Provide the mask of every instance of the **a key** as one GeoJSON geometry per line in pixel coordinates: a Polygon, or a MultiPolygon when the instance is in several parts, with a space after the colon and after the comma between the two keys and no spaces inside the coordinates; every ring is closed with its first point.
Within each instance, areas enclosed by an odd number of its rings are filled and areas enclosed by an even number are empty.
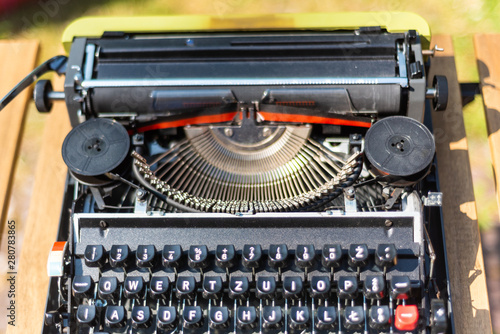
{"type": "Polygon", "coordinates": [[[377,247],[375,254],[375,262],[377,266],[382,268],[385,267],[389,268],[395,264],[397,259],[397,252],[394,244],[379,244],[377,247]]]}
{"type": "Polygon", "coordinates": [[[125,267],[128,265],[130,249],[129,249],[128,245],[113,245],[109,253],[109,264],[114,268],[125,267]]]}
{"type": "Polygon", "coordinates": [[[72,282],[72,292],[74,297],[78,299],[86,298],[90,298],[93,297],[94,291],[94,284],[92,279],[91,276],[85,275],[86,276],[81,276],[77,275],[79,276],[75,276],[72,282]]]}
{"type": "Polygon", "coordinates": [[[229,311],[227,307],[211,307],[210,312],[208,315],[209,319],[209,327],[214,330],[223,329],[227,328],[229,325],[229,311]]]}
{"type": "Polygon", "coordinates": [[[169,278],[165,276],[153,276],[151,279],[150,284],[149,295],[154,299],[165,299],[169,297],[168,295],[170,282],[169,278]]]}
{"type": "Polygon", "coordinates": [[[180,245],[165,245],[162,252],[162,264],[164,267],[168,267],[175,268],[179,267],[181,258],[182,256],[182,249],[180,245]]]}
{"type": "Polygon", "coordinates": [[[248,296],[249,290],[249,283],[248,278],[244,276],[240,277],[235,276],[231,276],[230,278],[229,285],[229,297],[233,299],[244,299],[248,296]]]}
{"type": "Polygon", "coordinates": [[[367,275],[364,283],[363,292],[366,298],[371,299],[381,299],[385,297],[385,280],[383,275],[367,275]]]}
{"type": "Polygon", "coordinates": [[[154,259],[156,251],[156,249],[154,245],[139,245],[136,251],[136,263],[137,267],[142,268],[152,268],[154,265],[154,259]]]}
{"type": "Polygon", "coordinates": [[[149,328],[151,325],[152,320],[151,311],[149,307],[147,306],[134,306],[131,313],[132,322],[132,326],[134,329],[149,328]]]}
{"type": "Polygon", "coordinates": [[[288,256],[288,249],[286,245],[284,244],[275,244],[269,246],[268,261],[269,265],[276,268],[281,267],[281,268],[285,267],[287,258],[288,256]]]}
{"type": "Polygon", "coordinates": [[[365,244],[351,244],[348,253],[348,265],[354,268],[363,267],[367,265],[368,261],[368,254],[369,256],[367,245],[365,244]]]}
{"type": "Polygon", "coordinates": [[[205,268],[208,264],[208,251],[207,246],[203,245],[199,245],[195,246],[191,246],[188,252],[188,265],[192,268],[205,268]]]}
{"type": "Polygon", "coordinates": [[[129,276],[125,278],[124,284],[124,288],[123,292],[125,297],[129,299],[136,299],[144,297],[143,295],[144,281],[142,277],[140,276],[129,276]]]}
{"type": "Polygon", "coordinates": [[[344,315],[344,325],[346,329],[353,330],[359,330],[363,328],[364,324],[364,314],[363,307],[361,306],[349,306],[345,308],[344,315]]]}
{"type": "Polygon", "coordinates": [[[255,307],[252,306],[248,307],[244,306],[241,306],[237,308],[236,316],[237,320],[237,327],[244,330],[255,328],[257,324],[257,313],[255,307]]]}
{"type": "Polygon", "coordinates": [[[262,316],[262,327],[265,329],[277,329],[281,327],[282,326],[283,318],[281,308],[277,306],[265,306],[263,307],[262,316]]]}
{"type": "Polygon", "coordinates": [[[310,312],[308,307],[302,306],[295,306],[290,309],[289,325],[292,330],[302,330],[306,329],[309,325],[311,319],[310,318],[310,312]]]}
{"type": "Polygon", "coordinates": [[[175,307],[164,306],[160,306],[158,309],[157,314],[157,327],[164,330],[171,330],[177,327],[177,312],[175,307]]]}
{"type": "Polygon", "coordinates": [[[274,298],[274,297],[276,293],[276,281],[274,277],[272,276],[260,276],[257,278],[256,291],[256,298],[269,299],[274,298]]]}
{"type": "Polygon", "coordinates": [[[259,266],[262,256],[262,250],[261,246],[257,244],[252,244],[250,245],[246,244],[248,245],[244,245],[242,252],[242,263],[245,267],[250,268],[256,268],[259,266]]]}
{"type": "Polygon", "coordinates": [[[189,329],[193,329],[201,327],[203,324],[203,314],[202,310],[200,306],[186,306],[183,311],[182,313],[182,317],[183,321],[182,324],[184,328],[189,329]]]}
{"type": "Polygon", "coordinates": [[[105,250],[103,246],[101,245],[89,245],[85,247],[84,258],[85,264],[89,267],[102,267],[105,263],[106,258],[105,257],[105,250]]]}
{"type": "Polygon", "coordinates": [[[223,268],[229,268],[233,266],[234,266],[236,258],[236,252],[234,246],[235,245],[218,245],[216,248],[215,256],[216,262],[216,266],[223,268]]]}
{"type": "Polygon", "coordinates": [[[310,285],[310,289],[311,289],[310,293],[311,297],[316,298],[323,299],[328,297],[330,293],[330,283],[329,276],[312,276],[311,278],[310,285]]]}
{"type": "Polygon", "coordinates": [[[196,292],[196,282],[194,277],[192,276],[180,276],[177,278],[176,287],[176,294],[177,298],[182,299],[194,299],[196,292]]]}
{"type": "Polygon", "coordinates": [[[223,288],[223,284],[222,279],[220,276],[209,276],[205,275],[203,279],[203,283],[202,284],[203,290],[202,294],[204,298],[209,299],[218,299],[222,297],[223,288]]]}
{"type": "Polygon", "coordinates": [[[355,299],[358,293],[358,285],[356,277],[350,276],[344,276],[339,278],[338,283],[338,297],[342,299],[355,299]]]}
{"type": "Polygon", "coordinates": [[[336,308],[332,306],[327,306],[329,307],[321,306],[323,307],[318,307],[317,312],[317,316],[315,324],[317,329],[322,330],[331,330],[335,327],[337,317],[336,308]]]}
{"type": "Polygon", "coordinates": [[[322,257],[321,261],[323,266],[329,268],[335,267],[339,267],[341,262],[342,254],[342,250],[340,245],[336,244],[326,244],[323,248],[322,253],[322,257]]]}
{"type": "Polygon", "coordinates": [[[96,321],[96,309],[95,305],[79,305],[76,314],[77,323],[82,326],[86,326],[91,327],[95,325],[96,321]]]}
{"type": "Polygon", "coordinates": [[[298,268],[309,268],[313,267],[315,259],[315,250],[314,245],[310,244],[308,245],[298,245],[296,249],[295,256],[295,262],[298,268]]]}
{"type": "Polygon", "coordinates": [[[411,291],[411,282],[408,276],[393,276],[390,281],[390,295],[391,295],[393,299],[408,299],[410,295],[411,291]]]}
{"type": "Polygon", "coordinates": [[[283,288],[284,298],[291,298],[293,299],[300,298],[302,294],[303,288],[303,282],[301,278],[297,276],[285,276],[283,279],[283,288]]]}
{"type": "Polygon", "coordinates": [[[382,306],[372,306],[369,311],[369,326],[374,329],[385,329],[389,326],[390,322],[390,310],[388,306],[384,305],[382,306]]]}
{"type": "Polygon", "coordinates": [[[117,299],[119,291],[117,278],[113,276],[114,277],[101,277],[98,284],[98,294],[101,299],[104,299],[109,301],[113,301],[117,299]]]}
{"type": "Polygon", "coordinates": [[[120,328],[125,326],[126,322],[126,314],[124,306],[109,306],[106,308],[105,317],[105,324],[107,327],[114,328],[120,328]]]}

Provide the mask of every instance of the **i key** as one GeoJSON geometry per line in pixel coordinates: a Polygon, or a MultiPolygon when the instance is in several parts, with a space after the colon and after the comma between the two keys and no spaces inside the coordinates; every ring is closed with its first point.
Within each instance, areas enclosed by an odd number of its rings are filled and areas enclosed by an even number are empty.
{"type": "Polygon", "coordinates": [[[96,309],[95,305],[79,305],[77,311],[76,316],[78,324],[82,325],[83,326],[88,326],[90,327],[95,325],[96,319],[96,309]]]}
{"type": "Polygon", "coordinates": [[[298,276],[287,276],[283,278],[283,286],[284,298],[286,299],[290,298],[294,299],[296,298],[300,298],[301,295],[303,290],[303,284],[302,279],[298,276]]]}

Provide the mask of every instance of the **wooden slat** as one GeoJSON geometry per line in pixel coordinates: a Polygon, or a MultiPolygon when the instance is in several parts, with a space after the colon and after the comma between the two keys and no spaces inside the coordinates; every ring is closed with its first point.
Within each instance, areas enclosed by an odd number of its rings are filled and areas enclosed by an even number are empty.
{"type": "Polygon", "coordinates": [[[473,189],[468,150],[463,117],[460,91],[457,79],[452,41],[450,36],[438,36],[433,38],[431,45],[437,45],[444,48],[445,52],[437,53],[431,62],[431,69],[429,75],[431,82],[434,75],[444,75],[448,78],[449,90],[449,101],[447,110],[443,112],[433,112],[432,120],[436,142],[436,149],[440,189],[443,193],[443,203],[442,210],[444,225],[454,321],[456,333],[491,333],[492,330],[481,243],[477,219],[477,215],[473,189]]]}
{"type": "MultiPolygon", "coordinates": [[[[40,155],[35,174],[35,181],[25,229],[24,245],[19,260],[20,265],[18,271],[16,305],[17,311],[16,327],[9,326],[7,333],[41,333],[45,304],[49,279],[47,275],[46,265],[49,251],[55,241],[58,228],[67,170],[61,156],[62,143],[70,128],[69,120],[64,103],[57,102],[46,121],[40,155]]],[[[55,86],[62,90],[62,80],[57,80],[55,86]]]]}
{"type": "MultiPolygon", "coordinates": [[[[0,113],[0,150],[1,154],[0,165],[0,231],[5,223],[12,182],[16,156],[18,151],[27,101],[30,96],[29,91],[25,90],[0,113]]],[[[38,50],[38,41],[0,41],[0,98],[6,94],[26,75],[33,69],[36,61],[38,50]]]]}
{"type": "Polygon", "coordinates": [[[500,191],[499,187],[500,183],[500,34],[482,34],[474,36],[475,51],[479,73],[488,132],[489,143],[494,172],[497,202],[500,211],[500,191]]]}

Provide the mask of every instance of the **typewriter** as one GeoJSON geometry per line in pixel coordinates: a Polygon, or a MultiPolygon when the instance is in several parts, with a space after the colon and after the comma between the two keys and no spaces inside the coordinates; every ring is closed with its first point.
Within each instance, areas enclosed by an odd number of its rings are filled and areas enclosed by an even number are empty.
{"type": "Polygon", "coordinates": [[[428,114],[446,109],[447,85],[445,77],[428,78],[430,29],[422,19],[412,14],[339,13],[267,16],[111,18],[84,18],[69,25],[62,39],[70,55],[55,57],[36,69],[12,94],[36,80],[41,73],[51,70],[65,75],[64,91],[54,91],[49,80],[38,80],[33,93],[38,110],[49,111],[54,100],[65,100],[73,128],[61,148],[69,174],[59,234],[48,261],[50,284],[42,333],[453,333],[440,210],[441,201],[434,165],[435,146],[428,114]]]}

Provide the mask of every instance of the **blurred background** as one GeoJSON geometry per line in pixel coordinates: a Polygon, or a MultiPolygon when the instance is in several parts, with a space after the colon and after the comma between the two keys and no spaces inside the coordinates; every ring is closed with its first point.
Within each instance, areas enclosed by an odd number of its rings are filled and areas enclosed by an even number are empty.
{"type": "MultiPolygon", "coordinates": [[[[36,39],[40,41],[39,63],[62,52],[60,38],[65,27],[73,20],[83,16],[164,15],[189,14],[204,14],[215,15],[259,13],[263,14],[280,13],[357,11],[409,11],[421,15],[429,24],[433,34],[450,34],[453,38],[459,82],[479,82],[472,37],[476,33],[500,33],[500,0],[443,0],[439,1],[355,0],[348,1],[332,0],[216,0],[208,1],[196,0],[182,1],[158,0],[0,0],[0,39],[36,39]]],[[[479,94],[473,101],[464,107],[464,113],[479,221],[481,230],[493,324],[496,333],[500,333],[500,226],[493,179],[482,100],[479,94]]],[[[31,102],[25,121],[25,131],[20,152],[8,217],[18,222],[18,249],[22,244],[23,223],[27,217],[27,209],[46,116],[38,113],[31,102]]],[[[3,318],[0,322],[0,333],[6,328],[3,318]]],[[[3,256],[0,262],[2,269],[5,265],[3,256]]]]}

